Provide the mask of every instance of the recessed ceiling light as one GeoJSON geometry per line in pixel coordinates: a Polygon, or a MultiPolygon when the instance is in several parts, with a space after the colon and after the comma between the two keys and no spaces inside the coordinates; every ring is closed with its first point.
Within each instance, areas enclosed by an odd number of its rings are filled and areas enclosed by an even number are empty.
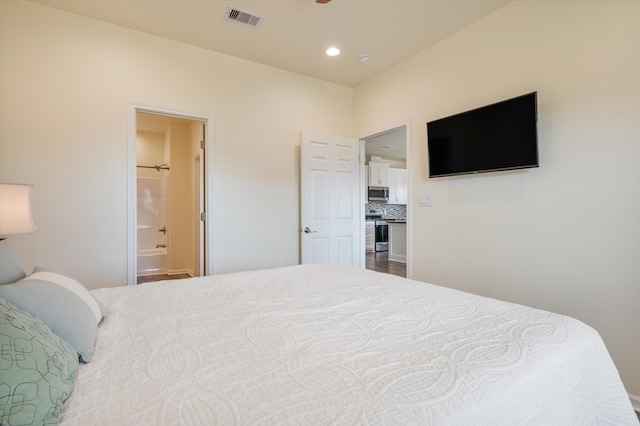
{"type": "Polygon", "coordinates": [[[340,50],[336,47],[331,47],[326,50],[326,54],[329,56],[336,56],[340,54],[340,50]]]}

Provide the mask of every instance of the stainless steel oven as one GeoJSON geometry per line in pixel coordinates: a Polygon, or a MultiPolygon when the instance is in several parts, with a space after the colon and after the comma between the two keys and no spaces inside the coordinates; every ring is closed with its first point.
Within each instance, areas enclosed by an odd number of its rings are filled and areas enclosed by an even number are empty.
{"type": "Polygon", "coordinates": [[[388,251],[389,244],[388,241],[388,223],[384,220],[375,220],[375,251],[377,252],[388,251]]]}

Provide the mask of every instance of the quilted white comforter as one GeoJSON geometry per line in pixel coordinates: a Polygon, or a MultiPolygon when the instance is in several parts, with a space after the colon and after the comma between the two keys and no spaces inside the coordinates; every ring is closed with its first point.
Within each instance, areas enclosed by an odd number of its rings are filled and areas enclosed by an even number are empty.
{"type": "Polygon", "coordinates": [[[277,424],[304,425],[351,424],[570,425],[638,424],[612,360],[597,332],[582,323],[568,317],[401,278],[345,266],[324,264],[299,266],[92,291],[105,307],[105,318],[100,326],[93,361],[81,366],[77,386],[63,410],[62,425],[244,425],[277,424]]]}

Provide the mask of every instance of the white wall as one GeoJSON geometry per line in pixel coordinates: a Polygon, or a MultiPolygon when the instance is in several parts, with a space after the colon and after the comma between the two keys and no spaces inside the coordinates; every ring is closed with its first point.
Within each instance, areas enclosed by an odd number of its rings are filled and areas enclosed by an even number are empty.
{"type": "Polygon", "coordinates": [[[412,123],[412,261],[414,278],[500,299],[508,300],[577,317],[597,329],[604,338],[629,392],[640,396],[640,166],[640,24],[640,2],[616,1],[568,2],[517,1],[355,89],[356,134],[364,134],[383,125],[410,119],[412,123]],[[540,169],[428,180],[425,122],[532,91],[538,91],[540,169]],[[418,194],[433,194],[433,208],[418,208],[418,194]]]}
{"type": "Polygon", "coordinates": [[[36,264],[67,271],[91,287],[124,285],[127,275],[127,119],[131,103],[153,105],[165,109],[214,116],[209,128],[214,141],[212,217],[215,225],[213,239],[216,273],[298,264],[298,217],[299,139],[301,130],[348,135],[353,134],[353,89],[343,87],[70,14],[25,1],[0,1],[0,181],[34,183],[33,206],[38,233],[12,237],[3,243],[27,270],[36,264]]]}

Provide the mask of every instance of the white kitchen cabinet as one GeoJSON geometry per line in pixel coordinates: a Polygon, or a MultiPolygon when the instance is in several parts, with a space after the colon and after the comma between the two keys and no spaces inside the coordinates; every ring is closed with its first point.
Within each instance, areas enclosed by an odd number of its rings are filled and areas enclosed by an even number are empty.
{"type": "Polygon", "coordinates": [[[387,171],[387,179],[389,190],[389,198],[387,204],[407,204],[407,173],[406,169],[389,168],[387,171]]]}
{"type": "Polygon", "coordinates": [[[371,252],[375,251],[375,221],[369,220],[365,222],[365,242],[366,252],[371,252]]]}
{"type": "Polygon", "coordinates": [[[389,164],[387,163],[369,162],[369,181],[367,185],[377,187],[388,187],[387,175],[389,168],[389,164]]]}

